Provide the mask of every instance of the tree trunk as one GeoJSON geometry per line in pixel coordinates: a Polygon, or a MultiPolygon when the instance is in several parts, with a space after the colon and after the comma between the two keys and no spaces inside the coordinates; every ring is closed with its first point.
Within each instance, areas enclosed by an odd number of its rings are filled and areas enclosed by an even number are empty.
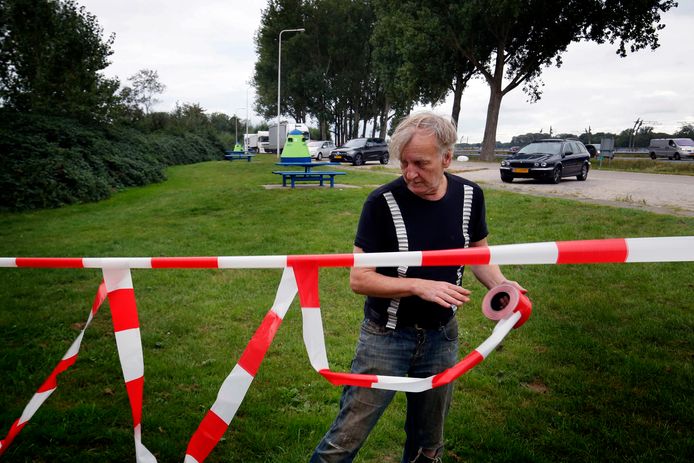
{"type": "Polygon", "coordinates": [[[387,134],[388,118],[388,114],[390,111],[390,101],[386,96],[386,100],[382,109],[380,117],[380,127],[379,138],[386,140],[385,139],[387,134]]]}
{"type": "Polygon", "coordinates": [[[454,89],[454,97],[452,111],[451,116],[457,128],[458,127],[459,117],[460,112],[461,108],[461,102],[463,91],[466,85],[466,82],[462,82],[462,78],[460,76],[456,76],[456,81],[454,89]]]}
{"type": "Polygon", "coordinates": [[[481,161],[494,161],[495,157],[495,153],[496,137],[500,108],[503,95],[500,86],[500,81],[498,85],[490,85],[490,96],[488,105],[485,129],[480,156],[481,161]]]}
{"type": "Polygon", "coordinates": [[[319,124],[320,130],[320,134],[321,140],[325,140],[329,139],[329,134],[327,121],[326,121],[325,118],[321,119],[319,124]]]}
{"type": "Polygon", "coordinates": [[[486,78],[489,85],[490,92],[485,129],[480,156],[481,161],[494,161],[495,156],[496,136],[501,102],[504,94],[502,90],[504,67],[504,50],[503,46],[498,46],[496,53],[496,63],[493,75],[486,78]]]}

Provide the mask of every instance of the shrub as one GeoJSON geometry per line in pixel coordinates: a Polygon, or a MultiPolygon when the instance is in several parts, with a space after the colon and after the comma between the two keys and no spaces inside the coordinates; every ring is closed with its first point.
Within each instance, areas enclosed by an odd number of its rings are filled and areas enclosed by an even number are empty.
{"type": "Polygon", "coordinates": [[[128,187],[163,181],[165,177],[165,168],[170,165],[192,163],[221,158],[222,145],[210,135],[191,133],[176,134],[161,132],[145,134],[133,128],[117,126],[87,125],[68,118],[37,115],[0,110],[0,210],[21,210],[57,207],[67,204],[102,200],[109,197],[114,191],[128,187]]]}

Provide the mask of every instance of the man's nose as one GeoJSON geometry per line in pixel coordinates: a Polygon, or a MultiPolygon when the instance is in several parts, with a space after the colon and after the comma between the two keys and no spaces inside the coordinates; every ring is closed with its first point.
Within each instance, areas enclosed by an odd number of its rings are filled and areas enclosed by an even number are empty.
{"type": "Polygon", "coordinates": [[[406,179],[410,180],[416,178],[417,174],[417,169],[412,166],[408,166],[403,169],[403,175],[404,175],[406,179]]]}

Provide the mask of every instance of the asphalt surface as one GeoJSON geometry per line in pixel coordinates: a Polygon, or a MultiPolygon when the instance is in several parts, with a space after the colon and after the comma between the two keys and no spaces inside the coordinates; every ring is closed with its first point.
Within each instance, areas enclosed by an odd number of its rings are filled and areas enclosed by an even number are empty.
{"type": "MultiPolygon", "coordinates": [[[[633,208],[658,213],[694,217],[694,176],[606,171],[591,169],[587,181],[578,181],[575,177],[563,179],[558,185],[529,180],[515,180],[511,184],[504,183],[500,180],[498,164],[469,161],[465,162],[453,161],[449,171],[475,182],[486,188],[491,188],[525,194],[552,197],[558,197],[618,207],[633,208]]],[[[396,161],[392,160],[387,167],[395,169],[399,167],[396,161]]]]}

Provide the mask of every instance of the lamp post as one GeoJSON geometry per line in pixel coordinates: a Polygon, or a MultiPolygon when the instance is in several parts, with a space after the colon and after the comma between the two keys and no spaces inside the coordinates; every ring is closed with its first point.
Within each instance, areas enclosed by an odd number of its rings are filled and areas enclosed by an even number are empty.
{"type": "Polygon", "coordinates": [[[244,152],[247,154],[249,150],[247,145],[248,141],[248,129],[249,115],[248,94],[248,89],[247,87],[246,96],[246,116],[245,127],[244,148],[244,152]]]}
{"type": "MultiPolygon", "coordinates": [[[[235,144],[238,144],[238,116],[236,115],[236,111],[240,110],[244,110],[248,108],[236,108],[234,115],[235,121],[235,144]]],[[[245,139],[244,141],[244,148],[245,146],[245,139]]],[[[245,147],[244,150],[245,152],[245,147]]]]}
{"type": "Polygon", "coordinates": [[[281,47],[282,33],[287,32],[303,32],[305,31],[304,27],[299,29],[286,29],[282,30],[279,34],[278,63],[278,70],[277,111],[277,157],[281,156],[280,155],[280,106],[281,72],[281,47]]]}

